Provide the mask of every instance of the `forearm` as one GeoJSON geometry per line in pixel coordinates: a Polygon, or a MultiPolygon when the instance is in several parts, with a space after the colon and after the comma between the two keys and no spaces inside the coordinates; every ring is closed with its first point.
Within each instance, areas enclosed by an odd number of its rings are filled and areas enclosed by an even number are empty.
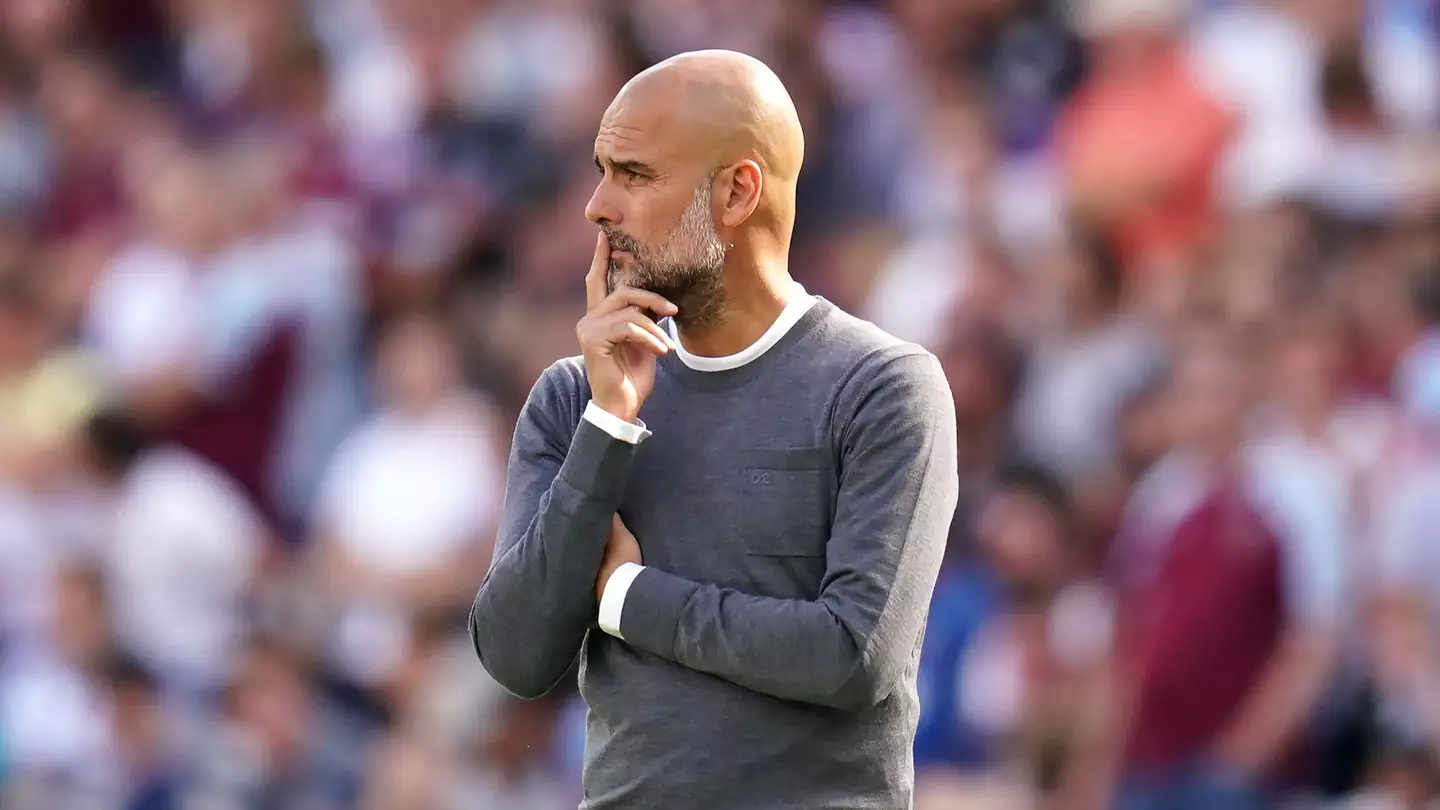
{"type": "Polygon", "coordinates": [[[1215,754],[1218,758],[1251,774],[1262,773],[1289,745],[1323,693],[1328,682],[1337,650],[1337,641],[1332,633],[1315,630],[1293,631],[1285,638],[1254,691],[1247,698],[1241,710],[1220,737],[1215,754]]]}
{"type": "Polygon", "coordinates": [[[867,666],[861,643],[823,599],[815,602],[759,597],[688,580],[647,567],[632,584],[625,604],[622,631],[625,642],[693,669],[721,677],[746,688],[779,698],[842,708],[858,708],[875,703],[888,692],[889,684],[878,677],[879,667],[867,666]]]}
{"type": "Polygon", "coordinates": [[[594,585],[615,511],[619,505],[635,446],[612,437],[587,422],[581,422],[558,474],[546,487],[533,478],[515,484],[507,494],[507,511],[521,514],[505,521],[491,567],[480,588],[471,612],[470,629],[477,653],[491,675],[503,686],[521,697],[544,695],[563,676],[574,659],[595,617],[594,585]],[[538,501],[538,509],[523,502],[532,498],[538,501]]]}
{"type": "Polygon", "coordinates": [[[1081,675],[1082,682],[1070,745],[1071,755],[1060,778],[1055,806],[1062,808],[1099,808],[1109,806],[1116,785],[1132,710],[1133,682],[1111,656],[1081,675]]]}
{"type": "Polygon", "coordinates": [[[867,496],[841,508],[839,520],[846,525],[831,537],[824,588],[814,601],[758,596],[686,579],[647,567],[630,583],[620,614],[620,636],[636,647],[773,697],[853,710],[871,707],[888,697],[914,663],[957,495],[952,450],[924,456],[925,466],[909,475],[897,471],[880,491],[886,507],[873,508],[867,496]]]}

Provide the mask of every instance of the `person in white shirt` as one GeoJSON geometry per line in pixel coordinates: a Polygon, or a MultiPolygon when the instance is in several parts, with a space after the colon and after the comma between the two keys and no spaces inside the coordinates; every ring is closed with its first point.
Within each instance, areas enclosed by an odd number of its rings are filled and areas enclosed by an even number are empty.
{"type": "Polygon", "coordinates": [[[472,598],[474,572],[485,568],[505,486],[499,439],[485,405],[461,388],[455,347],[440,323],[427,314],[406,314],[386,330],[379,347],[378,369],[381,409],[353,433],[340,448],[323,483],[317,513],[317,552],[323,580],[337,613],[330,651],[343,677],[357,686],[380,687],[405,654],[411,618],[432,611],[463,611],[472,598]]]}
{"type": "Polygon", "coordinates": [[[265,524],[237,485],[209,463],[178,446],[154,444],[131,417],[113,409],[93,415],[86,431],[86,454],[94,471],[111,487],[112,522],[106,550],[107,572],[113,583],[111,599],[119,640],[171,686],[200,695],[214,693],[228,676],[245,632],[247,598],[271,541],[265,524]]]}

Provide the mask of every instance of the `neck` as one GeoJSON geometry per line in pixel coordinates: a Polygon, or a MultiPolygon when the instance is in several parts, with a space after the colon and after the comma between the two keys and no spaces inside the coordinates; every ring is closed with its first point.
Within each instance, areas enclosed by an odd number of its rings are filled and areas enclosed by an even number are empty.
{"type": "Polygon", "coordinates": [[[751,258],[740,259],[732,257],[732,265],[727,267],[725,275],[725,305],[723,314],[718,322],[701,326],[680,327],[679,332],[682,345],[692,354],[704,357],[723,357],[741,352],[759,340],[776,320],[794,295],[794,286],[783,258],[768,261],[751,258]]]}

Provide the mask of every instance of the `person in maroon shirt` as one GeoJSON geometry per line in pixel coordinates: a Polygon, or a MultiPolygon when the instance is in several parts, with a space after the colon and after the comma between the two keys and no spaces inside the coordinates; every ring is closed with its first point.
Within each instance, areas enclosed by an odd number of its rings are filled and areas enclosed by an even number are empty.
{"type": "Polygon", "coordinates": [[[1272,807],[1272,790],[1291,778],[1307,721],[1330,681],[1345,607],[1344,588],[1346,512],[1343,483],[1287,446],[1246,434],[1252,379],[1244,349],[1222,333],[1207,330],[1190,336],[1183,344],[1166,393],[1171,449],[1135,487],[1113,552],[1112,569],[1119,605],[1112,664],[1107,670],[1109,706],[1093,753],[1075,765],[1113,775],[1092,796],[1118,788],[1118,807],[1127,810],[1246,810],[1272,807]]]}

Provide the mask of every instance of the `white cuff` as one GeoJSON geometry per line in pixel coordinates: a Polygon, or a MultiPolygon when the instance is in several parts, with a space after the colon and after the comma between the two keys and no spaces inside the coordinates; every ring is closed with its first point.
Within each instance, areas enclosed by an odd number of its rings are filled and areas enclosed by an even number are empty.
{"type": "Polygon", "coordinates": [[[636,423],[629,422],[603,409],[592,400],[587,405],[582,417],[618,440],[633,444],[638,444],[652,434],[642,422],[636,423]]]}
{"type": "Polygon", "coordinates": [[[617,568],[610,576],[605,585],[598,613],[598,624],[604,632],[623,640],[620,630],[624,601],[629,588],[645,567],[634,562],[626,562],[617,568]]]}

